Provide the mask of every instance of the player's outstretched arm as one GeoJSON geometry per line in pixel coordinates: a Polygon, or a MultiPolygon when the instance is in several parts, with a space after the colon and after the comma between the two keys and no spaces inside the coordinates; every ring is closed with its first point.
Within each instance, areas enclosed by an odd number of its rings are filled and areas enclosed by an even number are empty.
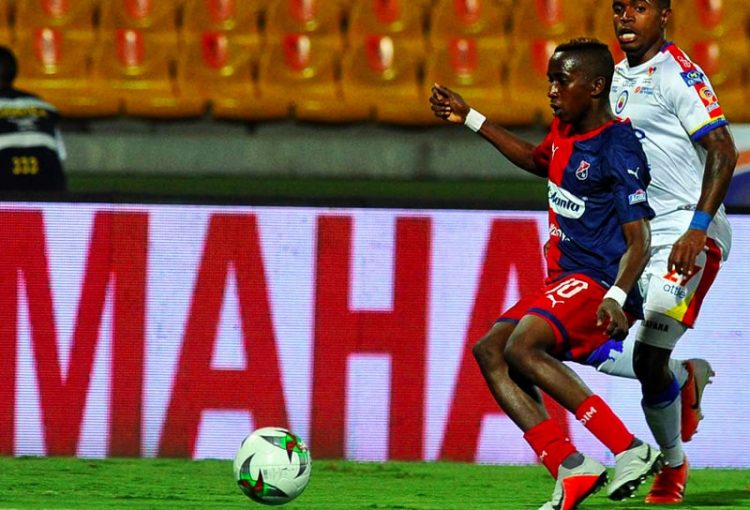
{"type": "Polygon", "coordinates": [[[684,275],[692,275],[696,257],[706,245],[707,231],[709,223],[723,201],[729,187],[738,158],[738,153],[731,134],[727,126],[723,126],[713,130],[699,140],[699,144],[707,150],[707,156],[701,194],[693,220],[687,232],[681,236],[673,246],[668,261],[668,268],[684,275]]]}
{"type": "Polygon", "coordinates": [[[650,257],[650,227],[647,219],[642,219],[623,224],[622,226],[627,248],[620,261],[618,272],[614,285],[605,296],[597,312],[597,322],[598,326],[605,325],[607,333],[611,338],[622,340],[627,336],[629,324],[622,307],[628,294],[635,285],[644,269],[650,257]]]}
{"type": "Polygon", "coordinates": [[[468,105],[460,95],[448,88],[435,83],[432,88],[432,94],[430,98],[431,108],[435,116],[452,123],[465,124],[479,133],[514,164],[522,169],[539,176],[546,177],[546,171],[537,167],[533,157],[534,145],[526,141],[507,130],[485,119],[468,105]]]}

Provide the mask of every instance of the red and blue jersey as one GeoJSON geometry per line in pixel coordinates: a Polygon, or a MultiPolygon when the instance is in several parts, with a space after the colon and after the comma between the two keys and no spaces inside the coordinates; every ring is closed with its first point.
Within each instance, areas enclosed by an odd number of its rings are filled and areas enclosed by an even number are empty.
{"type": "MultiPolygon", "coordinates": [[[[546,171],[548,179],[549,225],[550,240],[547,255],[548,275],[547,284],[572,273],[580,273],[588,276],[608,288],[614,284],[618,271],[620,260],[627,248],[621,224],[654,217],[654,212],[648,203],[646,190],[650,180],[649,168],[646,157],[629,121],[613,120],[588,133],[572,135],[570,126],[561,122],[556,117],[547,136],[534,151],[534,160],[540,170],[546,171]]],[[[629,295],[625,308],[638,318],[642,318],[642,302],[639,290],[635,289],[629,295]]]]}

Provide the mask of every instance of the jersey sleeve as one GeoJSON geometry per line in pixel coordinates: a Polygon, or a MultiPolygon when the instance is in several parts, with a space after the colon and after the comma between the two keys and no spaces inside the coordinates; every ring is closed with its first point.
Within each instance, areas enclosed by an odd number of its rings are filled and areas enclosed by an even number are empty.
{"type": "Polygon", "coordinates": [[[709,79],[700,67],[689,61],[679,49],[673,50],[680,53],[681,58],[677,58],[673,73],[665,73],[662,77],[661,90],[668,105],[679,119],[683,127],[693,141],[697,141],[714,129],[728,124],[716,95],[709,79]]]}
{"type": "Polygon", "coordinates": [[[620,224],[624,224],[634,221],[653,218],[655,214],[648,202],[647,187],[650,181],[649,169],[645,156],[642,151],[635,147],[625,145],[615,144],[609,148],[609,172],[611,179],[614,204],[620,224]]]}

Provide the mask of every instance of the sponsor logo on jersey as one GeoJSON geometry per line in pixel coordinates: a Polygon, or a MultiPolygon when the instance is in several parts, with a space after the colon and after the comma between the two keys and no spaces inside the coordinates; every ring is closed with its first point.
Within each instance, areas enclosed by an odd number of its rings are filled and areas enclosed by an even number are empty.
{"type": "Polygon", "coordinates": [[[704,101],[708,104],[712,104],[717,102],[718,100],[714,92],[705,85],[698,89],[699,94],[704,101]]]}
{"type": "Polygon", "coordinates": [[[586,180],[588,176],[588,171],[591,165],[586,160],[582,160],[579,165],[575,173],[577,180],[586,180]]]}
{"type": "Polygon", "coordinates": [[[638,189],[632,194],[628,195],[628,201],[630,205],[634,205],[640,203],[646,202],[647,198],[647,192],[642,189],[638,189]]]}
{"type": "Polygon", "coordinates": [[[643,86],[639,85],[634,89],[634,93],[638,94],[649,95],[653,95],[654,93],[654,87],[650,86],[643,86]]]}
{"type": "Polygon", "coordinates": [[[657,68],[655,66],[651,66],[647,71],[647,75],[650,76],[651,76],[655,73],[657,68]]]}
{"type": "Polygon", "coordinates": [[[549,236],[552,237],[556,237],[560,239],[562,241],[566,241],[570,239],[562,230],[561,228],[554,224],[550,224],[549,229],[549,236]]]}
{"type": "Polygon", "coordinates": [[[692,87],[698,84],[704,83],[704,74],[697,70],[694,69],[680,73],[680,75],[685,82],[688,87],[692,87]]]}
{"type": "Polygon", "coordinates": [[[615,113],[619,115],[624,109],[627,103],[629,96],[628,90],[623,90],[620,95],[619,95],[615,104],[615,113]]]}
{"type": "Polygon", "coordinates": [[[585,213],[585,202],[580,198],[574,195],[568,191],[560,187],[549,181],[548,196],[549,206],[555,213],[567,218],[578,219],[585,213]]]}

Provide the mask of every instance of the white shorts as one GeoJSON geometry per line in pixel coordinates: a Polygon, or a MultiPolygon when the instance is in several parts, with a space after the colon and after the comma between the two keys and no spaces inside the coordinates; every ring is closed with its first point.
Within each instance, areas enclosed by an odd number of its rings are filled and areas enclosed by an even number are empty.
{"type": "Polygon", "coordinates": [[[641,277],[639,284],[644,296],[644,310],[651,311],[671,317],[689,327],[693,327],[697,318],[703,301],[729,251],[731,244],[731,229],[723,211],[716,216],[708,232],[709,236],[706,248],[696,257],[696,269],[691,276],[682,277],[667,269],[668,258],[674,242],[686,231],[692,216],[692,211],[677,211],[652,221],[652,241],[651,258],[641,277]]]}

